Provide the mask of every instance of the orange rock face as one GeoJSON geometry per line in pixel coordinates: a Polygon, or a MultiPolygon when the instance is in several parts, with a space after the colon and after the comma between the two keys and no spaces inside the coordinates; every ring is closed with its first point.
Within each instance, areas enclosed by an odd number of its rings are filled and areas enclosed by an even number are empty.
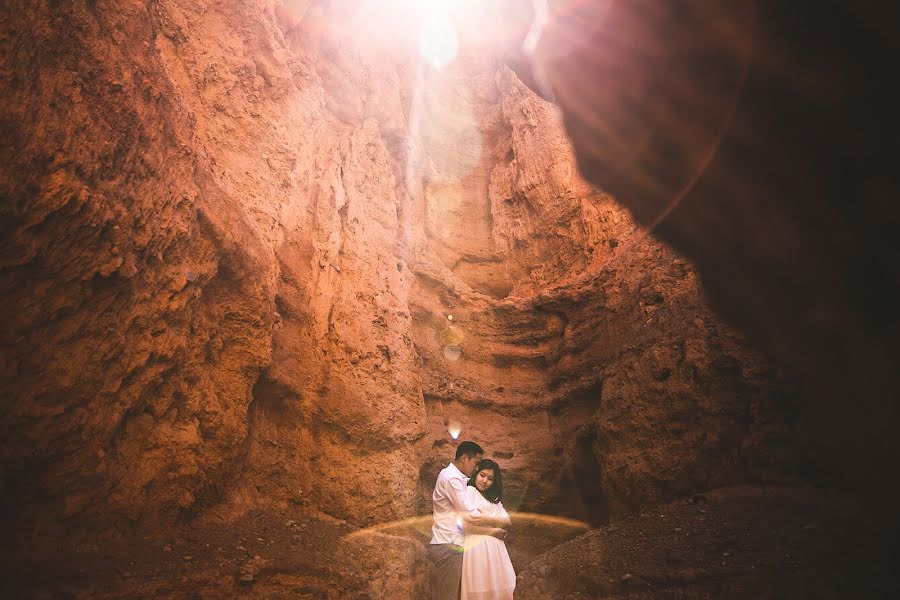
{"type": "MultiPolygon", "coordinates": [[[[900,497],[900,487],[882,476],[894,468],[899,417],[896,383],[898,317],[894,308],[900,301],[900,273],[892,243],[900,218],[896,205],[884,199],[899,194],[894,141],[900,133],[895,115],[900,90],[891,76],[898,54],[893,34],[882,25],[899,18],[894,6],[837,2],[824,12],[803,3],[770,3],[746,0],[727,5],[709,0],[693,0],[683,6],[661,5],[650,7],[600,2],[556,3],[534,61],[559,103],[584,176],[616,196],[642,224],[656,224],[655,233],[694,262],[715,309],[752,335],[803,388],[803,410],[814,417],[816,453],[830,463],[844,485],[862,489],[889,516],[900,497]]],[[[521,60],[516,63],[525,81],[536,79],[521,60]]]]}
{"type": "Polygon", "coordinates": [[[453,455],[452,422],[505,467],[509,507],[574,516],[596,522],[698,491],[734,483],[794,480],[805,461],[803,419],[794,408],[792,387],[706,308],[693,267],[640,230],[610,196],[581,180],[555,108],[535,95],[498,59],[464,47],[455,62],[438,71],[395,49],[379,53],[370,38],[350,35],[340,25],[354,22],[351,5],[292,3],[276,12],[264,3],[165,0],[147,5],[15,6],[3,24],[4,121],[2,235],[2,449],[4,514],[27,531],[99,530],[127,523],[170,525],[180,519],[237,517],[252,509],[300,507],[363,525],[428,513],[433,477],[453,455]]]}

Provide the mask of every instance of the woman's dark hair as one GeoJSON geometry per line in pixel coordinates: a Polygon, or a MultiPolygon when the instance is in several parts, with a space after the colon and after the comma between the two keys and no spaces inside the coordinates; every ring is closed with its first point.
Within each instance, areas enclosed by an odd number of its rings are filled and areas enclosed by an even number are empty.
{"type": "Polygon", "coordinates": [[[468,485],[475,487],[475,483],[478,473],[484,470],[489,469],[493,470],[494,474],[494,480],[491,486],[481,493],[487,500],[493,503],[497,503],[501,501],[502,495],[502,481],[500,468],[497,463],[489,459],[482,459],[468,481],[468,485]]]}

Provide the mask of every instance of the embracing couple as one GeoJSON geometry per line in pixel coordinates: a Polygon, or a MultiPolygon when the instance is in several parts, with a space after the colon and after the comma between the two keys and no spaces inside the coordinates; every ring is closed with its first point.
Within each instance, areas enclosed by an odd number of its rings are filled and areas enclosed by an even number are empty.
{"type": "Polygon", "coordinates": [[[516,577],[504,541],[511,519],[501,503],[502,485],[500,469],[496,462],[483,458],[483,449],[473,441],[463,441],[457,448],[455,458],[438,476],[432,498],[434,520],[428,554],[433,566],[432,575],[432,599],[439,600],[512,600],[516,582],[516,577]]]}

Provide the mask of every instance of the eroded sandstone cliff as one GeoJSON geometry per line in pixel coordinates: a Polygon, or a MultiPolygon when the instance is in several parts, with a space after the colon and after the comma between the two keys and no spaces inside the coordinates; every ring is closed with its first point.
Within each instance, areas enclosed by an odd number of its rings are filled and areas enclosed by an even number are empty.
{"type": "MultiPolygon", "coordinates": [[[[693,267],[640,229],[609,195],[582,180],[555,108],[528,89],[497,56],[466,46],[452,64],[433,70],[402,46],[380,51],[372,37],[354,29],[354,3],[185,2],[178,0],[126,3],[97,1],[62,5],[7,2],[2,35],[4,76],[2,248],[3,513],[20,547],[33,538],[106,539],[181,523],[236,523],[259,510],[370,525],[428,513],[433,477],[454,451],[448,427],[457,422],[464,438],[475,439],[505,468],[510,508],[577,517],[596,524],[680,497],[730,484],[790,482],[810,473],[805,426],[791,385],[707,308],[693,267]]],[[[399,561],[425,572],[414,546],[399,561]]]]}

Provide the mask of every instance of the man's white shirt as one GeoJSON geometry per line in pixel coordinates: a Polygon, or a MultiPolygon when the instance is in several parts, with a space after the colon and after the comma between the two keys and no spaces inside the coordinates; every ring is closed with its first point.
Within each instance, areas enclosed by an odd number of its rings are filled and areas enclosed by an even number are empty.
{"type": "Polygon", "coordinates": [[[464,514],[472,513],[475,509],[467,499],[466,490],[468,479],[452,462],[439,473],[435,486],[432,498],[434,523],[433,522],[431,544],[453,544],[462,545],[464,537],[461,525],[461,518],[464,514]]]}

